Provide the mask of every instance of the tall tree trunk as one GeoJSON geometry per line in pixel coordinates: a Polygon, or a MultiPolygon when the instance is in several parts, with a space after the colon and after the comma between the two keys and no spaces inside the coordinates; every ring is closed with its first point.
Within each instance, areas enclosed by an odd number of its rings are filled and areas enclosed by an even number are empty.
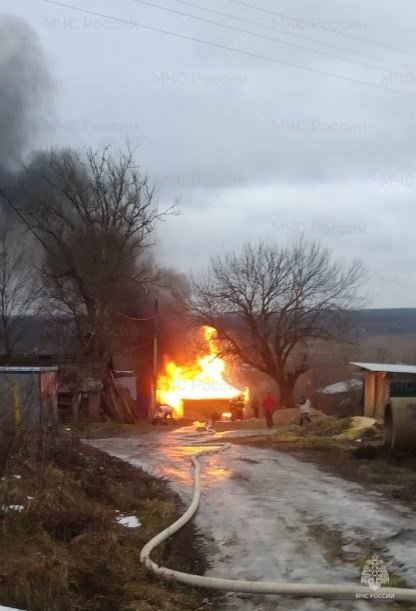
{"type": "Polygon", "coordinates": [[[293,382],[284,378],[277,379],[277,382],[279,387],[280,395],[280,403],[282,407],[291,408],[295,407],[295,402],[293,394],[294,394],[294,390],[295,382],[293,382]]]}

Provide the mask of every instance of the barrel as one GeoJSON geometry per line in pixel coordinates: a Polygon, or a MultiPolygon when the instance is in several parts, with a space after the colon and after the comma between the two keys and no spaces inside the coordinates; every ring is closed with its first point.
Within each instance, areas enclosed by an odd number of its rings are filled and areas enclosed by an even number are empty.
{"type": "Polygon", "coordinates": [[[398,404],[387,404],[385,411],[384,423],[385,439],[385,444],[393,453],[416,452],[416,403],[409,403],[401,402],[398,404]]]}

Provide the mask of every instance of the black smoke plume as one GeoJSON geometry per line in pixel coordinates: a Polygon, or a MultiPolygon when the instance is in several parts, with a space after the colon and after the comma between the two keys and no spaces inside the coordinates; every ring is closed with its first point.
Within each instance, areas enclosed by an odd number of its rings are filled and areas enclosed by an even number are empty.
{"type": "MultiPolygon", "coordinates": [[[[18,198],[22,176],[22,161],[29,151],[39,133],[53,93],[53,83],[47,65],[46,59],[36,34],[25,20],[7,15],[0,15],[0,187],[12,199],[18,198]]],[[[2,225],[13,219],[12,212],[0,196],[0,213],[3,212],[0,219],[2,225]]]]}

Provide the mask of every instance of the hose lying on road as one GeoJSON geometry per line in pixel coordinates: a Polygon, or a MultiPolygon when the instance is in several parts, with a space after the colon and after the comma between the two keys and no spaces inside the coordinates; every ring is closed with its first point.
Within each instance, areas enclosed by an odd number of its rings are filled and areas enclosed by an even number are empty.
{"type": "Polygon", "coordinates": [[[160,577],[174,580],[195,587],[232,592],[260,594],[286,595],[302,597],[333,598],[346,598],[367,597],[371,594],[380,599],[386,599],[393,598],[400,601],[416,601],[416,589],[394,588],[380,588],[374,593],[367,587],[351,585],[309,584],[278,582],[262,582],[199,576],[174,570],[160,566],[151,560],[150,556],[153,550],[189,522],[198,510],[201,492],[200,487],[200,471],[201,467],[199,459],[203,455],[219,453],[230,448],[230,444],[211,444],[209,448],[196,453],[190,458],[194,468],[194,477],[193,498],[186,512],[175,522],[150,540],[141,551],[140,558],[142,563],[160,577]]]}

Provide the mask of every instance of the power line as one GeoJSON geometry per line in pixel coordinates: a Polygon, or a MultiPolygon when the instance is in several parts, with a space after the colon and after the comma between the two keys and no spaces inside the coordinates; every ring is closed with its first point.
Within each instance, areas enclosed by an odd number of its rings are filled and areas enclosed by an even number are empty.
{"type": "MultiPolygon", "coordinates": [[[[291,32],[283,31],[284,35],[294,38],[307,41],[316,44],[341,51],[345,53],[352,54],[362,58],[386,64],[398,68],[407,68],[406,66],[390,62],[380,58],[374,57],[340,46],[291,32]]],[[[264,29],[276,33],[276,28],[259,22],[246,19],[233,14],[220,11],[205,7],[186,0],[173,0],[173,2],[187,6],[206,12],[231,19],[236,21],[264,29]]]]}
{"type": "Polygon", "coordinates": [[[159,33],[183,40],[194,42],[215,48],[250,57],[255,59],[259,59],[320,75],[327,76],[346,82],[392,93],[408,97],[416,97],[409,93],[381,85],[347,77],[334,73],[275,58],[258,53],[247,51],[236,47],[232,47],[222,44],[209,41],[169,30],[143,24],[136,21],[116,17],[106,14],[81,8],[73,5],[52,0],[39,0],[42,2],[52,5],[70,9],[80,13],[108,19],[117,22],[138,27],[145,30],[159,33]]]}
{"type": "Polygon", "coordinates": [[[144,0],[130,0],[133,2],[174,14],[186,17],[195,20],[213,25],[237,32],[250,35],[261,39],[303,50],[334,59],[371,69],[380,72],[380,67],[356,60],[346,58],[323,51],[318,50],[295,43],[288,42],[278,38],[268,36],[255,32],[209,19],[171,8],[166,7],[144,0]]]}
{"type": "MultiPolygon", "coordinates": [[[[362,42],[371,45],[380,47],[403,55],[416,56],[416,52],[405,51],[383,43],[350,34],[339,30],[335,30],[325,26],[316,26],[311,22],[307,20],[303,22],[310,27],[319,29],[362,42]]],[[[243,6],[262,13],[290,20],[296,20],[297,18],[286,14],[273,11],[249,3],[242,0],[227,0],[236,5],[243,6]]]]}

